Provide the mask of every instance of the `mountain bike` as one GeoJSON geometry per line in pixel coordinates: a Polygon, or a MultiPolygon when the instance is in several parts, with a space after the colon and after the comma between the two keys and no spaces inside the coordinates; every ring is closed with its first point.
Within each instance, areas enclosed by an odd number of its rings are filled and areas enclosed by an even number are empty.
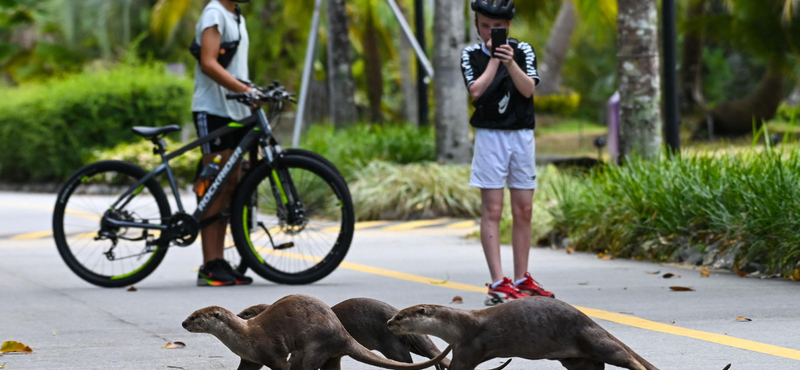
{"type": "Polygon", "coordinates": [[[258,92],[228,94],[226,98],[252,107],[250,117],[217,130],[170,153],[166,151],[165,135],[181,130],[177,125],[161,127],[134,127],[132,132],[154,143],[153,153],[161,157],[162,164],[150,172],[128,162],[109,160],[89,164],[76,171],[60,188],[53,215],[54,238],[61,257],[72,271],[87,282],[104,287],[123,287],[139,282],[153,272],[162,261],[170,246],[186,247],[193,243],[204,226],[230,217],[230,228],[236,249],[241,257],[240,271],[249,268],[265,279],[282,284],[308,284],[326,277],[342,262],[351,244],[355,220],[351,196],[346,182],[335,166],[319,154],[300,149],[283,149],[273,135],[270,121],[279,115],[287,101],[294,102],[293,96],[275,81],[267,88],[249,84],[258,92]],[[170,161],[193,149],[237,130],[245,130],[246,134],[198,201],[196,210],[190,214],[185,210],[170,161]],[[208,208],[246,153],[256,160],[243,175],[235,190],[229,214],[205,215],[208,208]],[[164,189],[166,185],[174,196],[175,213],[164,189]],[[267,114],[257,103],[270,107],[267,114]]]}

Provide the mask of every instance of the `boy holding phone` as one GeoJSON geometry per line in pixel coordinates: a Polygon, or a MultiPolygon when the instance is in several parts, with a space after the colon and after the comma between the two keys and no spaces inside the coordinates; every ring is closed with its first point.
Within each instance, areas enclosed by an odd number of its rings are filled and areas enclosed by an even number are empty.
{"type": "Polygon", "coordinates": [[[475,21],[482,43],[467,47],[462,54],[462,73],[476,109],[470,123],[475,129],[475,141],[470,186],[480,188],[482,196],[481,241],[493,283],[487,284],[489,288],[485,304],[492,305],[533,295],[537,296],[554,297],[553,293],[544,289],[527,271],[531,237],[532,199],[537,185],[536,179],[534,130],[535,124],[533,94],[539,79],[535,53],[531,45],[507,37],[515,11],[514,0],[472,0],[471,7],[476,13],[475,21]],[[499,225],[502,214],[504,190],[506,184],[510,189],[513,220],[512,242],[514,261],[514,281],[504,276],[501,264],[499,240],[499,225]]]}

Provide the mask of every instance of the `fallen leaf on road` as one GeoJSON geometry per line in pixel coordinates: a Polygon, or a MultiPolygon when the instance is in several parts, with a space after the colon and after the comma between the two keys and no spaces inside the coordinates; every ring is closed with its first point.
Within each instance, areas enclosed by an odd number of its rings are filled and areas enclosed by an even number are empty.
{"type": "Polygon", "coordinates": [[[679,274],[667,273],[663,275],[663,278],[667,279],[675,277],[676,278],[680,278],[681,276],[679,274]]]}
{"type": "Polygon", "coordinates": [[[706,268],[702,268],[701,271],[701,277],[709,277],[710,275],[710,271],[706,268]]]}
{"type": "Polygon", "coordinates": [[[731,364],[726,365],[723,369],[724,370],[729,370],[731,366],[731,364]]]}
{"type": "Polygon", "coordinates": [[[184,370],[184,368],[183,367],[175,366],[169,366],[168,364],[167,368],[175,369],[179,369],[184,370]]]}
{"type": "Polygon", "coordinates": [[[8,353],[12,352],[21,353],[33,353],[32,349],[26,345],[22,343],[14,341],[5,341],[0,347],[0,353],[8,353]]]}
{"type": "Polygon", "coordinates": [[[792,276],[792,280],[795,281],[800,281],[800,269],[795,269],[792,276]]]}
{"type": "Polygon", "coordinates": [[[178,341],[174,342],[170,342],[162,348],[167,349],[181,349],[185,347],[185,345],[183,342],[178,341]]]}
{"type": "Polygon", "coordinates": [[[460,304],[463,303],[463,300],[461,296],[455,296],[451,302],[452,303],[456,303],[460,304]]]}
{"type": "Polygon", "coordinates": [[[136,292],[137,290],[138,289],[133,286],[130,287],[126,290],[129,292],[136,292]]]}
{"type": "Polygon", "coordinates": [[[54,336],[58,335],[56,334],[58,333],[54,331],[52,334],[54,336]]]}
{"type": "Polygon", "coordinates": [[[674,325],[675,323],[675,321],[669,321],[671,322],[669,323],[674,325]]]}
{"type": "Polygon", "coordinates": [[[598,253],[597,259],[598,258],[602,259],[605,255],[604,254],[604,253],[600,252],[602,253],[598,253]]]}
{"type": "Polygon", "coordinates": [[[738,270],[736,272],[738,276],[743,277],[747,276],[746,275],[746,273],[744,271],[738,270]]]}
{"type": "Polygon", "coordinates": [[[587,282],[579,282],[578,285],[587,285],[589,284],[588,280],[587,282]]]}
{"type": "Polygon", "coordinates": [[[0,369],[5,369],[5,364],[7,363],[2,363],[4,364],[0,365],[0,369]]]}
{"type": "Polygon", "coordinates": [[[660,274],[660,271],[647,271],[646,273],[650,275],[655,275],[660,274]]]}
{"type": "Polygon", "coordinates": [[[627,290],[627,287],[623,287],[622,290],[627,290]]]}
{"type": "Polygon", "coordinates": [[[736,319],[736,321],[741,322],[746,322],[753,321],[750,319],[742,316],[738,316],[736,319]]]}
{"type": "Polygon", "coordinates": [[[669,288],[674,291],[693,291],[695,290],[689,287],[673,286],[672,286],[669,288]]]}
{"type": "Polygon", "coordinates": [[[441,281],[430,281],[430,284],[436,284],[438,285],[445,284],[449,281],[450,277],[449,278],[449,273],[446,272],[446,279],[441,281]]]}
{"type": "Polygon", "coordinates": [[[574,253],[575,249],[572,247],[567,247],[566,249],[566,253],[569,254],[570,254],[574,253]]]}

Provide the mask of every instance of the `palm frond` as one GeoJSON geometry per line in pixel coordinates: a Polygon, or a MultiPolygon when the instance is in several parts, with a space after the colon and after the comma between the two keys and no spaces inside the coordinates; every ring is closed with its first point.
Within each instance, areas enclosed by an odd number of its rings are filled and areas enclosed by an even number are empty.
{"type": "Polygon", "coordinates": [[[162,40],[168,38],[182,17],[185,16],[190,7],[195,0],[158,0],[153,10],[150,27],[152,34],[156,37],[162,40]]]}

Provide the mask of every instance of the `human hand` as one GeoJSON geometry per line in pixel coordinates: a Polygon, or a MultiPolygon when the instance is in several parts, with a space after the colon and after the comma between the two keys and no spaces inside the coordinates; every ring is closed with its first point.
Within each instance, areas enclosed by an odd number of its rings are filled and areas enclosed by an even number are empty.
{"type": "Polygon", "coordinates": [[[514,62],[514,57],[515,51],[510,45],[506,44],[498,47],[495,52],[494,57],[498,59],[507,67],[514,62]]]}

